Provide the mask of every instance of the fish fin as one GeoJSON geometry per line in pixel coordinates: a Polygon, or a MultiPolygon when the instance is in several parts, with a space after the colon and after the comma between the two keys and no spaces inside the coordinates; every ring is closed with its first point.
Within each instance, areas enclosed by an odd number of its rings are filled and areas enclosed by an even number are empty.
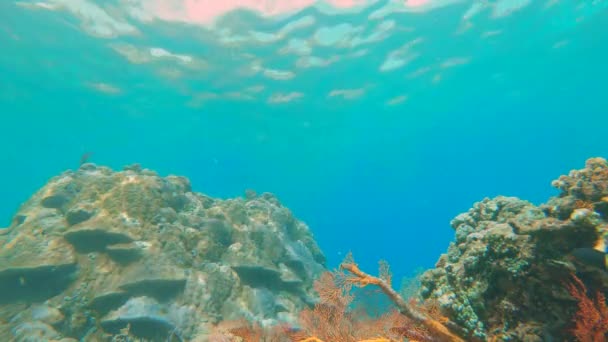
{"type": "Polygon", "coordinates": [[[604,253],[608,252],[607,251],[606,241],[605,240],[603,236],[601,237],[600,237],[596,243],[593,248],[598,251],[604,253]]]}

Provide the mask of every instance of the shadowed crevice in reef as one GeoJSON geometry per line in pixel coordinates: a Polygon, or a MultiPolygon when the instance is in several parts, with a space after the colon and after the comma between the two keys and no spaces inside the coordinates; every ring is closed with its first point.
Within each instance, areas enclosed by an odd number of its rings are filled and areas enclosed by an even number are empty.
{"type": "Polygon", "coordinates": [[[151,341],[182,341],[178,329],[174,323],[175,319],[175,315],[171,307],[161,304],[150,298],[144,297],[137,297],[131,299],[118,309],[113,311],[102,318],[101,325],[104,330],[113,334],[117,334],[128,326],[131,335],[151,341]]]}
{"type": "Polygon", "coordinates": [[[63,265],[53,265],[34,267],[11,268],[0,271],[0,305],[5,304],[19,302],[40,302],[57,295],[63,291],[75,280],[76,264],[65,264],[63,265]]]}
{"type": "Polygon", "coordinates": [[[58,192],[43,198],[40,202],[41,206],[46,207],[44,208],[60,209],[70,201],[70,197],[69,194],[62,192],[58,192]]]}
{"type": "Polygon", "coordinates": [[[120,243],[122,244],[110,245],[105,248],[105,251],[111,259],[122,265],[127,265],[136,261],[140,259],[143,255],[142,251],[140,247],[133,243],[120,243]]]}
{"type": "Polygon", "coordinates": [[[275,291],[280,291],[297,292],[300,285],[301,285],[302,281],[296,278],[292,279],[284,279],[280,271],[266,267],[254,265],[240,265],[231,267],[237,273],[240,280],[243,284],[256,288],[263,287],[275,291]]]}
{"type": "Polygon", "coordinates": [[[183,291],[186,283],[186,279],[147,279],[123,285],[120,288],[125,291],[128,292],[134,296],[146,296],[154,298],[160,301],[166,301],[176,296],[183,291]]]}
{"type": "Polygon", "coordinates": [[[105,315],[112,310],[116,309],[123,305],[129,298],[129,294],[123,291],[115,291],[101,294],[95,297],[88,306],[91,309],[97,312],[101,315],[105,315]]]}
{"type": "Polygon", "coordinates": [[[81,253],[100,252],[105,250],[106,246],[111,245],[133,242],[133,238],[123,233],[117,232],[112,232],[102,228],[91,228],[87,227],[74,230],[67,232],[64,236],[67,241],[74,246],[77,252],[81,253]]]}

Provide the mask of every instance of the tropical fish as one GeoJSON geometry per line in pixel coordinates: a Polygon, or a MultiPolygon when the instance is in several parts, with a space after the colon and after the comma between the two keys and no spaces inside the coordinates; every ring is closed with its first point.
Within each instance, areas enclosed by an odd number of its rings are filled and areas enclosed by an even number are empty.
{"type": "Polygon", "coordinates": [[[596,267],[603,270],[608,270],[608,255],[604,244],[602,242],[601,246],[578,248],[574,249],[571,253],[571,256],[575,258],[577,261],[581,262],[590,266],[596,267]]]}
{"type": "Polygon", "coordinates": [[[92,154],[92,152],[86,152],[82,154],[80,160],[80,165],[87,163],[90,158],[92,154]]]}

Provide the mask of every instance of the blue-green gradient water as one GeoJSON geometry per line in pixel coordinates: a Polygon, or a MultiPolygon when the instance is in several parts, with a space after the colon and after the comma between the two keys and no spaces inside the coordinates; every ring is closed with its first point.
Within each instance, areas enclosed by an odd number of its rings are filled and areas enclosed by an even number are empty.
{"type": "Polygon", "coordinates": [[[78,167],[82,153],[92,152],[91,161],[117,169],[134,162],[163,174],[177,174],[189,177],[196,191],[223,198],[242,195],[246,189],[273,193],[310,227],[333,268],[349,250],[364,269],[374,272],[379,259],[388,260],[397,276],[408,275],[418,267],[430,268],[454,237],[449,221],[479,200],[501,194],[521,197],[539,204],[555,193],[549,182],[573,168],[582,168],[587,157],[608,155],[608,1],[440,1],[411,10],[398,10],[396,2],[379,1],[349,9],[333,10],[328,6],[312,6],[273,18],[243,10],[232,11],[209,26],[190,21],[167,20],[133,11],[138,1],[51,0],[46,2],[0,1],[0,226],[7,226],[18,206],[55,174],[78,167]]]}

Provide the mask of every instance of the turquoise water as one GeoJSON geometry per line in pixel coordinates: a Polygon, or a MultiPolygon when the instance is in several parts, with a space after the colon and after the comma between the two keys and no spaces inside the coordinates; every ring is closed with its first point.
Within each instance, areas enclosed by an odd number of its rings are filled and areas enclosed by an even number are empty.
{"type": "Polygon", "coordinates": [[[7,225],[18,206],[55,174],[77,167],[82,153],[92,152],[91,162],[117,168],[136,162],[163,175],[177,174],[189,177],[195,190],[217,197],[241,196],[246,189],[273,193],[311,228],[332,267],[350,250],[364,269],[374,270],[379,259],[386,259],[398,276],[432,266],[454,236],[449,221],[476,201],[500,194],[516,196],[538,203],[556,193],[549,182],[583,164],[589,156],[608,156],[606,129],[608,125],[608,25],[608,1],[509,1],[479,2],[439,1],[407,10],[392,2],[380,1],[349,9],[318,5],[272,17],[240,9],[216,18],[213,26],[191,20],[154,17],[153,12],[134,12],[138,1],[84,1],[57,0],[45,2],[0,1],[0,165],[0,226],[7,225]]]}

